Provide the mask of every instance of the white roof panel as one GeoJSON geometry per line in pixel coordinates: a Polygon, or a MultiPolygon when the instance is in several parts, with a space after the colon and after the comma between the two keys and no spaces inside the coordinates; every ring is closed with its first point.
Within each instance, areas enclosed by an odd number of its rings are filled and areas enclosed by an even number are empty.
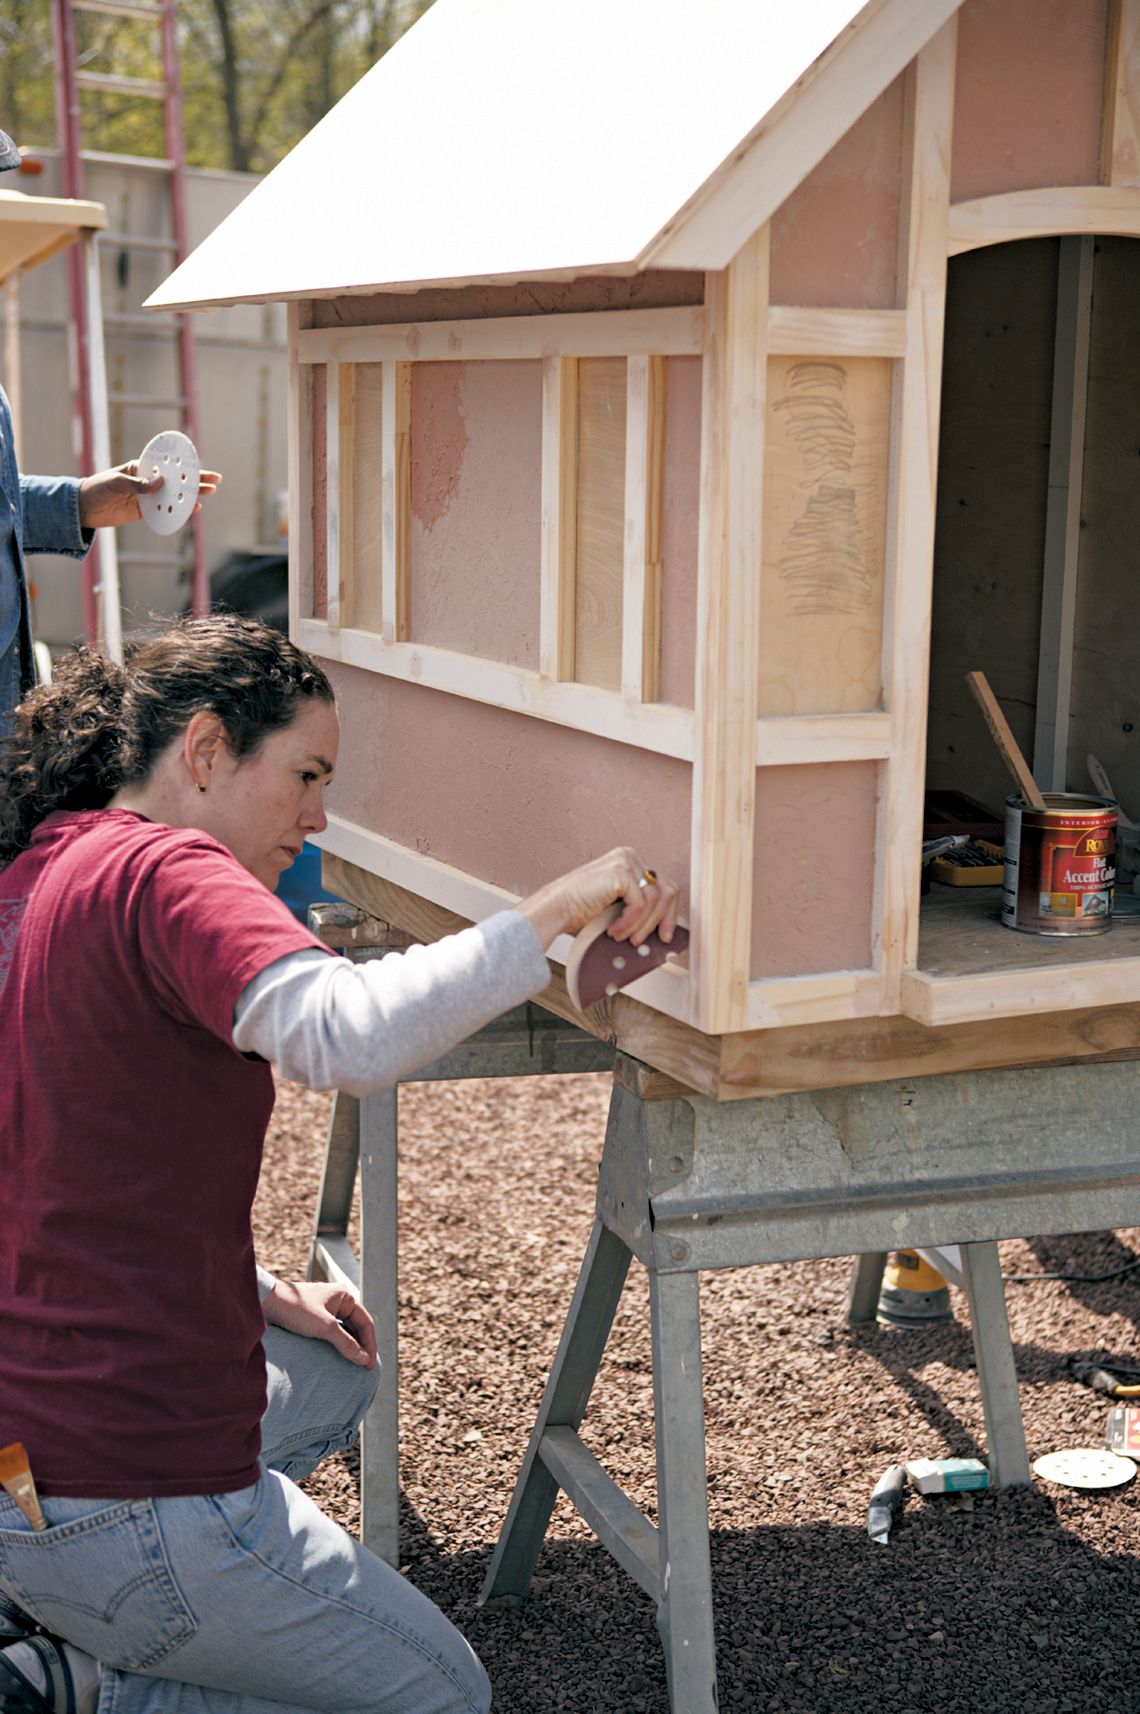
{"type": "Polygon", "coordinates": [[[627,269],[743,142],[812,64],[860,13],[879,13],[885,0],[616,0],[439,0],[148,300],[154,307],[627,269]]]}

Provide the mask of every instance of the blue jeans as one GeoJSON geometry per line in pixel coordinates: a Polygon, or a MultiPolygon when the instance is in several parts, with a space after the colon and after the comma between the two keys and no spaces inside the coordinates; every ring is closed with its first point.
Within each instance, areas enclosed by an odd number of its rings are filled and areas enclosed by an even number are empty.
{"type": "Polygon", "coordinates": [[[0,1490],[0,1588],[49,1629],[98,1658],[105,1665],[98,1714],[448,1714],[485,1714],[491,1700],[487,1677],[469,1646],[441,1612],[402,1577],[334,1523],[293,1484],[328,1454],[351,1444],[378,1381],[339,1356],[328,1344],[269,1327],[264,1341],[270,1375],[260,1480],[251,1488],[219,1495],[127,1501],[44,1498],[48,1530],[36,1533],[0,1490]]]}

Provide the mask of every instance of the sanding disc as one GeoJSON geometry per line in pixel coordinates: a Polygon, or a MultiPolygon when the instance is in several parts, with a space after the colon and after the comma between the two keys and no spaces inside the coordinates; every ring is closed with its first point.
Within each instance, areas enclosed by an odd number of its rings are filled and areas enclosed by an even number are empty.
{"type": "Polygon", "coordinates": [[[201,465],[199,455],[192,441],[179,430],[166,430],[153,437],[138,457],[137,474],[149,478],[160,473],[164,479],[162,489],[139,497],[142,517],[152,531],[160,535],[172,535],[188,522],[198,497],[201,465]]]}
{"type": "Polygon", "coordinates": [[[1079,1489],[1101,1489],[1119,1486],[1131,1480],[1136,1473],[1137,1466],[1133,1460],[1103,1448],[1087,1447],[1061,1450],[1039,1457],[1033,1464],[1033,1471],[1044,1480],[1079,1489]]]}
{"type": "Polygon", "coordinates": [[[611,905],[577,934],[569,951],[565,972],[568,991],[575,1006],[583,1010],[616,993],[649,971],[679,958],[687,950],[689,937],[686,929],[678,925],[672,942],[665,945],[654,929],[639,947],[610,939],[605,932],[621,913],[624,905],[619,901],[611,905]]]}

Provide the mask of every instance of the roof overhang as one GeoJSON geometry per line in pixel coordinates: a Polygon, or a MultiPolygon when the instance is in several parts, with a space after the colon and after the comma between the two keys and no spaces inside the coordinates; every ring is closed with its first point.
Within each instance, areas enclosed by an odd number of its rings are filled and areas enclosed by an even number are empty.
{"type": "Polygon", "coordinates": [[[297,298],[634,274],[653,268],[721,269],[958,10],[961,0],[818,0],[796,8],[777,0],[664,0],[578,0],[570,7],[524,0],[437,0],[427,13],[146,302],[149,308],[186,309],[297,298]]]}

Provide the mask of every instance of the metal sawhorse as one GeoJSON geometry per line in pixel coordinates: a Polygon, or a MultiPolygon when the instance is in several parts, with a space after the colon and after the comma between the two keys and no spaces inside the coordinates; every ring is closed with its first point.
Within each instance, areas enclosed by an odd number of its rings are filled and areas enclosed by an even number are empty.
{"type": "Polygon", "coordinates": [[[537,1420],[480,1599],[516,1603],[526,1596],[559,1488],[565,1492],[608,1550],[655,1600],[674,1714],[713,1714],[717,1701],[710,1570],[698,1285],[699,1270],[848,1254],[864,1258],[856,1267],[850,1318],[865,1320],[884,1252],[958,1243],[970,1306],[992,1476],[1001,1485],[1030,1480],[996,1242],[1001,1237],[1091,1230],[1140,1223],[1140,1140],[1136,1137],[1136,1073],[1130,1064],[1084,1064],[936,1077],[724,1104],[674,1094],[652,1101],[645,1069],[619,1055],[596,1200],[598,1214],[537,1420]],[[578,1435],[631,1260],[636,1255],[649,1273],[659,1527],[654,1527],[612,1480],[578,1435]]]}
{"type": "MultiPolygon", "coordinates": [[[[399,1565],[398,1372],[398,1090],[394,1088],[358,1099],[338,1091],[332,1110],[309,1265],[309,1277],[336,1280],[361,1296],[375,1319],[382,1383],[363,1424],[361,1460],[362,1540],[389,1564],[399,1565]],[[346,1234],[359,1166],[361,1251],[359,1262],[346,1234]]],[[[507,1013],[443,1057],[403,1081],[414,1082],[610,1071],[614,1061],[614,1048],[531,1002],[507,1013]]],[[[352,905],[312,906],[309,924],[326,943],[356,959],[377,957],[409,944],[410,938],[352,905]]]]}

